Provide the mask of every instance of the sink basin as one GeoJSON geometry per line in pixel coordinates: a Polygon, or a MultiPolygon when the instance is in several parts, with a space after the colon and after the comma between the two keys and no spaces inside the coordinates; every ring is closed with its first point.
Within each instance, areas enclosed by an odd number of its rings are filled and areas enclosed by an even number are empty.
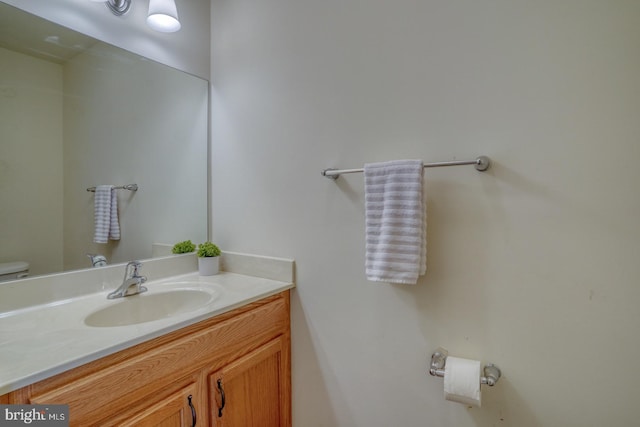
{"type": "Polygon", "coordinates": [[[125,297],[113,304],[92,313],[86,317],[84,321],[86,325],[94,327],[111,327],[131,325],[167,318],[199,309],[217,299],[219,292],[214,290],[184,289],[177,289],[155,293],[146,293],[125,297]]]}

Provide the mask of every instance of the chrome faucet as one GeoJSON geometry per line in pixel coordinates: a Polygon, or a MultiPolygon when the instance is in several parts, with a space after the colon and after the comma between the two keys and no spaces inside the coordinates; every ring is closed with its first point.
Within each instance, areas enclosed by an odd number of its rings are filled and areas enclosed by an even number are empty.
{"type": "Polygon", "coordinates": [[[124,297],[141,293],[146,292],[147,288],[141,285],[147,281],[147,277],[139,275],[139,270],[142,265],[142,263],[138,261],[130,261],[126,267],[123,282],[116,290],[108,294],[107,298],[112,299],[124,297]]]}
{"type": "Polygon", "coordinates": [[[107,266],[107,262],[106,257],[100,254],[94,254],[88,253],[86,254],[90,259],[93,267],[107,266]]]}

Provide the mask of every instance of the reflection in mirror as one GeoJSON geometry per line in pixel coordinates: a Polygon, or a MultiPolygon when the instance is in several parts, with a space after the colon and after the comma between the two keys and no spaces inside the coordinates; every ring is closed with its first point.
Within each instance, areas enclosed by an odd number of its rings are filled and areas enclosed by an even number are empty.
{"type": "Polygon", "coordinates": [[[0,268],[7,263],[28,262],[30,276],[91,267],[90,253],[103,255],[109,264],[151,257],[153,243],[172,243],[188,239],[202,243],[207,237],[207,138],[208,82],[67,29],[0,2],[0,268]],[[90,186],[138,184],[138,191],[115,189],[121,238],[104,244],[94,243],[94,205],[96,193],[87,191],[90,186]]]}

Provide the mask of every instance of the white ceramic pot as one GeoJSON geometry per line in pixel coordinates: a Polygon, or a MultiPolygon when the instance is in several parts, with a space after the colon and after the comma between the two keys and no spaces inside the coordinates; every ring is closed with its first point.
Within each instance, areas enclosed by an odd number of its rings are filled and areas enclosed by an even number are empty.
{"type": "Polygon", "coordinates": [[[218,274],[219,270],[219,257],[198,257],[198,261],[199,275],[202,276],[209,276],[213,275],[218,274]]]}

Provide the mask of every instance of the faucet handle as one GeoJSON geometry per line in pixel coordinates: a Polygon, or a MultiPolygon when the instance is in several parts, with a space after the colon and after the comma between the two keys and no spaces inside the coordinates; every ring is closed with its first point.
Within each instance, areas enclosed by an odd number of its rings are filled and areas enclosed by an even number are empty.
{"type": "Polygon", "coordinates": [[[139,275],[139,270],[142,266],[142,263],[139,261],[135,261],[131,262],[133,270],[133,275],[134,277],[139,275]]]}
{"type": "Polygon", "coordinates": [[[127,263],[125,270],[125,279],[139,276],[139,270],[140,268],[143,264],[139,261],[131,261],[127,263]]]}

